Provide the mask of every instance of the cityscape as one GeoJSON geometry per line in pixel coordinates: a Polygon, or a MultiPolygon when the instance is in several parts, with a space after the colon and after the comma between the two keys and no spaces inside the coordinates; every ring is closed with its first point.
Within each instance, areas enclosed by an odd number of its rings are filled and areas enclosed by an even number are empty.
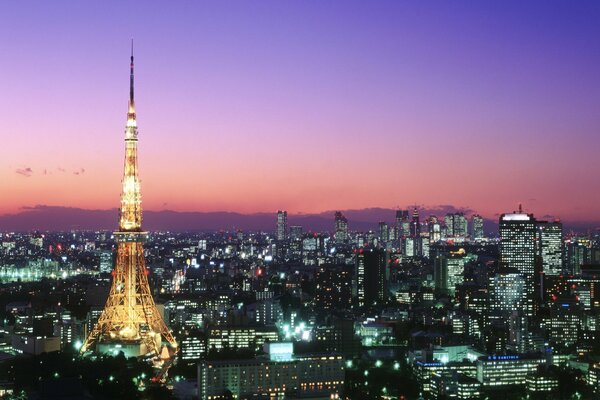
{"type": "MultiPolygon", "coordinates": [[[[118,67],[118,86],[97,68],[84,79],[71,69],[40,68],[41,75],[96,81],[84,90],[115,91],[120,106],[77,111],[120,128],[94,136],[75,128],[43,126],[58,117],[48,110],[21,126],[8,104],[0,116],[0,133],[6,146],[0,155],[0,400],[91,399],[450,400],[600,399],[600,197],[596,181],[600,93],[598,36],[585,36],[599,30],[600,6],[592,2],[489,5],[433,2],[422,6],[390,3],[229,3],[235,11],[205,3],[143,8],[139,12],[148,19],[110,33],[110,45],[94,32],[117,23],[97,6],[58,2],[56,8],[40,3],[31,16],[33,37],[47,27],[49,37],[40,51],[62,46],[77,54],[74,44],[91,38],[118,67]],[[222,44],[248,40],[241,32],[263,35],[261,23],[244,25],[246,12],[263,17],[268,29],[282,29],[283,37],[256,46],[271,58],[278,41],[304,49],[299,54],[309,57],[336,47],[308,40],[305,49],[279,16],[290,24],[327,19],[316,31],[399,36],[418,45],[447,42],[430,23],[433,18],[459,36],[474,26],[484,37],[496,31],[495,24],[508,23],[505,31],[538,44],[532,51],[560,55],[562,80],[571,81],[573,71],[596,71],[578,78],[589,81],[580,123],[569,124],[575,110],[565,110],[563,119],[544,110],[553,127],[518,138],[507,147],[495,143],[496,136],[483,137],[485,148],[469,147],[469,135],[454,138],[461,146],[423,152],[402,169],[393,160],[372,174],[369,164],[395,153],[401,158],[415,149],[395,148],[394,133],[385,140],[367,130],[362,137],[322,132],[307,133],[314,147],[296,146],[282,134],[279,148],[269,140],[258,144],[274,151],[270,163],[262,165],[263,154],[243,151],[244,141],[271,139],[271,132],[248,139],[242,130],[235,145],[219,144],[217,158],[195,150],[226,132],[197,130],[185,113],[202,114],[216,105],[197,100],[211,91],[200,93],[181,85],[182,99],[156,81],[164,71],[182,75],[172,59],[165,68],[164,57],[151,45],[187,40],[205,44],[218,38],[188,37],[201,31],[196,18],[226,28],[222,12],[240,24],[234,34],[221,36],[222,44]],[[146,121],[175,120],[176,130],[146,135],[146,121]],[[34,143],[53,131],[68,160],[46,145],[39,151],[34,143]],[[547,143],[563,133],[566,128],[574,143],[586,137],[589,154],[570,141],[547,143]],[[181,113],[161,116],[161,100],[181,105],[181,113]],[[399,31],[394,18],[416,16],[409,31],[399,31]],[[173,36],[163,35],[164,26],[142,29],[149,20],[165,22],[173,36]],[[400,35],[422,28],[430,32],[428,39],[400,35]],[[527,30],[530,12],[540,17],[535,33],[527,30]],[[28,134],[29,122],[42,131],[24,140],[14,133],[28,134]],[[72,130],[81,136],[76,143],[59,141],[72,130]],[[330,17],[338,13],[354,22],[350,27],[330,17]],[[486,153],[486,158],[464,156],[474,148],[486,153]],[[428,183],[427,190],[409,184],[414,179],[428,183]],[[73,26],[62,30],[62,18],[72,18],[73,26]],[[340,157],[347,145],[361,151],[340,157]],[[66,5],[74,5],[71,16],[61,13],[66,5]],[[222,190],[222,204],[213,200],[222,190]],[[559,50],[571,49],[570,59],[559,50]]],[[[5,33],[29,10],[17,4],[0,6],[10,18],[5,33]]],[[[252,70],[251,59],[262,56],[249,50],[248,65],[222,66],[232,76],[252,70]]],[[[500,50],[502,39],[517,47],[518,38],[496,39],[469,54],[482,56],[490,44],[500,50]]],[[[35,45],[27,35],[7,47],[6,54],[35,45]]],[[[536,66],[519,71],[530,78],[547,73],[536,66]]],[[[465,59],[460,55],[438,68],[450,70],[465,59]]],[[[257,118],[280,123],[279,110],[257,118]]],[[[548,93],[531,83],[539,104],[548,93]]],[[[537,129],[533,117],[521,126],[515,129],[537,129]]],[[[334,132],[343,126],[319,119],[334,132]]],[[[368,86],[365,76],[347,84],[368,86]]],[[[282,54],[281,68],[296,58],[282,54]]],[[[541,112],[532,106],[512,113],[541,112]]],[[[390,64],[384,59],[377,62],[382,71],[390,64]]],[[[503,123],[489,114],[490,125],[503,123]]],[[[381,120],[369,129],[385,129],[381,120]]],[[[204,80],[200,71],[189,80],[204,80]]],[[[304,94],[299,86],[290,98],[304,94]]],[[[134,2],[125,8],[134,15],[134,2]]],[[[333,60],[336,69],[345,61],[333,60]]]]}

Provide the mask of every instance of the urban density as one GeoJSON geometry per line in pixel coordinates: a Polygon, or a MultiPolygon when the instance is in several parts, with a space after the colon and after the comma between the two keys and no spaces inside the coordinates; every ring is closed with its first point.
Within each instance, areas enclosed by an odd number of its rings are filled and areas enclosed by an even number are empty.
{"type": "Polygon", "coordinates": [[[191,399],[267,398],[364,399],[594,398],[600,394],[600,231],[584,234],[566,233],[560,220],[544,221],[519,208],[501,215],[493,232],[485,229],[489,223],[476,214],[420,215],[418,208],[396,211],[394,223],[380,222],[377,229],[357,232],[340,211],[331,215],[331,230],[316,233],[288,224],[285,210],[274,214],[271,232],[145,232],[142,257],[124,266],[122,259],[131,257],[122,245],[140,246],[136,234],[123,243],[124,231],[3,233],[1,239],[1,290],[2,312],[0,393],[19,398],[34,391],[44,398],[59,393],[67,399],[79,392],[108,397],[126,396],[191,399]],[[138,297],[115,304],[117,294],[130,290],[138,297]],[[131,288],[119,275],[129,272],[137,284],[131,288]]]}
{"type": "MultiPolygon", "coordinates": [[[[146,121],[136,102],[150,93],[138,79],[133,39],[130,54],[107,51],[102,55],[121,59],[124,79],[129,55],[129,92],[124,132],[116,145],[118,132],[108,132],[93,141],[114,143],[111,153],[119,154],[121,181],[89,183],[100,196],[105,184],[120,187],[120,200],[114,200],[114,229],[9,229],[1,224],[16,223],[19,213],[0,219],[0,400],[50,399],[307,400],[543,400],[600,400],[600,229],[593,220],[575,223],[547,209],[547,204],[526,195],[501,209],[439,206],[435,212],[420,203],[358,212],[341,204],[349,194],[339,189],[339,206],[322,213],[318,224],[291,201],[251,217],[267,221],[267,229],[233,228],[226,222],[220,229],[148,229],[145,219],[145,188],[140,178],[150,175],[156,162],[167,172],[167,182],[202,174],[201,170],[176,170],[161,158],[145,162],[145,131],[138,132],[138,120],[146,121]]],[[[422,153],[420,163],[438,163],[451,186],[473,186],[472,175],[485,165],[468,165],[461,150],[447,149],[445,160],[422,153]]],[[[347,157],[346,174],[356,173],[354,191],[371,195],[359,172],[362,160],[347,157]]],[[[522,176],[513,170],[511,153],[504,160],[505,180],[493,184],[510,186],[522,176]]],[[[367,136],[353,144],[366,154],[388,146],[367,136]]],[[[531,146],[531,166],[547,168],[558,153],[541,155],[531,146]]],[[[271,187],[267,197],[297,183],[290,177],[271,187]]],[[[318,185],[307,195],[299,188],[298,202],[322,196],[318,185]]],[[[397,170],[393,174],[420,175],[421,164],[415,163],[412,169],[397,170]]],[[[28,180],[34,173],[34,168],[18,168],[15,175],[28,180]]],[[[280,173],[286,162],[274,155],[272,173],[280,173]]],[[[182,107],[182,112],[168,117],[180,123],[191,109],[182,107]]],[[[43,205],[51,191],[40,191],[34,202],[43,205]]],[[[170,146],[185,152],[186,141],[172,140],[170,146]]],[[[586,175],[586,186],[597,186],[593,170],[586,175]]],[[[177,190],[194,197],[194,183],[177,190]]],[[[96,120],[118,118],[97,110],[96,120]]],[[[28,226],[45,226],[34,214],[28,226]]],[[[405,198],[418,197],[407,184],[405,198]]],[[[549,174],[544,185],[553,186],[555,177],[549,174]]],[[[165,210],[172,193],[164,189],[165,210]]],[[[198,164],[205,162],[204,154],[196,154],[198,164]]],[[[82,167],[72,175],[81,177],[86,171],[82,167]]],[[[481,185],[483,196],[495,197],[481,185]]],[[[225,145],[222,163],[229,162],[225,145]]],[[[295,158],[294,149],[287,149],[290,159],[295,158]]],[[[14,194],[6,189],[2,200],[14,194]]],[[[516,141],[515,147],[531,145],[516,141]]],[[[174,102],[177,96],[165,89],[174,102]]]]}

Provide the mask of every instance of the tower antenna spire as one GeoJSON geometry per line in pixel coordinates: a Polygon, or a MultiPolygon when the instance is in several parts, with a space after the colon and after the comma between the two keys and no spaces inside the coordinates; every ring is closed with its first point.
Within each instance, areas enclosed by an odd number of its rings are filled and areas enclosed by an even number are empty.
{"type": "Polygon", "coordinates": [[[131,105],[133,105],[134,99],[134,64],[133,43],[133,39],[131,39],[131,43],[130,74],[130,101],[131,105]]]}

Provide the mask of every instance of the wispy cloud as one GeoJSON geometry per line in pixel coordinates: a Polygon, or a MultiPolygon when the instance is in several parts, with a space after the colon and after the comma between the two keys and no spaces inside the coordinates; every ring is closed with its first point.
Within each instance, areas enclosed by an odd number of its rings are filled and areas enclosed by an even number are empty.
{"type": "Polygon", "coordinates": [[[85,173],[85,169],[84,168],[80,168],[80,169],[73,171],[73,174],[77,175],[81,175],[85,173]]]}
{"type": "Polygon", "coordinates": [[[26,168],[19,168],[15,170],[16,173],[26,177],[30,177],[33,173],[33,172],[32,168],[28,167],[24,167],[26,168]]]}

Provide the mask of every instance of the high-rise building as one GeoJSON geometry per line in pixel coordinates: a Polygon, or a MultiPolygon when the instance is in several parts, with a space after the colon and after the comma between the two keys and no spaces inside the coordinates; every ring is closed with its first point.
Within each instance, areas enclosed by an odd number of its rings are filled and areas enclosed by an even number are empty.
{"type": "Polygon", "coordinates": [[[113,267],[113,256],[111,251],[100,251],[99,254],[99,260],[100,262],[99,269],[101,273],[109,273],[112,271],[113,267]]]}
{"type": "Polygon", "coordinates": [[[450,238],[454,238],[463,239],[467,237],[468,233],[468,222],[464,214],[465,213],[456,212],[458,213],[450,213],[445,216],[446,236],[450,238]]]}
{"type": "Polygon", "coordinates": [[[576,275],[581,274],[581,265],[588,264],[591,262],[591,244],[589,238],[579,237],[571,237],[565,244],[566,252],[566,267],[569,273],[576,275]]]}
{"type": "Polygon", "coordinates": [[[445,236],[448,237],[453,237],[454,235],[454,231],[453,214],[447,214],[444,218],[445,232],[445,236]]]}
{"type": "Polygon", "coordinates": [[[581,330],[581,319],[577,303],[571,299],[557,299],[559,300],[550,305],[550,313],[544,320],[547,331],[549,342],[555,346],[574,346],[578,341],[581,330]]]}
{"type": "Polygon", "coordinates": [[[419,212],[417,208],[418,207],[414,207],[412,215],[412,219],[410,223],[410,236],[414,238],[415,238],[419,237],[420,233],[420,229],[419,212]]]}
{"type": "Polygon", "coordinates": [[[302,226],[298,226],[294,225],[295,226],[290,226],[290,239],[293,240],[299,240],[302,238],[303,230],[302,226]]]}
{"type": "Polygon", "coordinates": [[[409,215],[408,210],[396,210],[396,222],[397,236],[400,240],[403,236],[407,236],[410,234],[409,229],[409,215]]]}
{"type": "Polygon", "coordinates": [[[537,240],[538,246],[538,255],[541,261],[542,267],[542,272],[546,275],[560,275],[563,271],[563,248],[562,227],[562,223],[558,221],[549,222],[545,221],[538,221],[537,228],[538,236],[537,240]]]}
{"type": "Polygon", "coordinates": [[[380,222],[379,223],[379,237],[382,242],[385,243],[389,241],[389,227],[387,223],[382,221],[380,222]]]}
{"type": "Polygon", "coordinates": [[[524,277],[517,271],[513,269],[507,269],[490,276],[488,285],[489,299],[489,314],[496,314],[500,318],[505,319],[514,310],[522,309],[526,302],[525,283],[524,277]]]}
{"type": "Polygon", "coordinates": [[[484,239],[485,235],[484,236],[483,219],[479,214],[474,214],[472,217],[472,239],[477,241],[478,240],[484,239]]]}
{"type": "Polygon", "coordinates": [[[288,237],[288,228],[287,215],[287,211],[282,211],[280,209],[277,213],[277,226],[276,239],[279,241],[285,241],[288,237]]]}
{"type": "Polygon", "coordinates": [[[372,305],[385,300],[387,298],[388,282],[388,278],[386,264],[386,254],[385,250],[370,247],[360,249],[356,257],[356,265],[355,278],[356,294],[359,307],[372,305]]]}
{"type": "Polygon", "coordinates": [[[447,254],[437,256],[434,261],[434,279],[436,288],[453,296],[455,293],[456,286],[464,282],[464,267],[467,262],[477,259],[477,256],[467,254],[462,248],[457,251],[453,251],[447,254]]]}
{"type": "Polygon", "coordinates": [[[527,316],[531,316],[535,314],[535,305],[537,297],[536,288],[539,277],[536,273],[538,269],[536,266],[536,240],[537,234],[536,221],[532,214],[523,213],[520,206],[518,212],[501,215],[499,223],[500,235],[500,261],[503,266],[514,269],[523,276],[525,285],[526,299],[524,306],[524,311],[527,316]]]}
{"type": "Polygon", "coordinates": [[[352,272],[344,268],[330,265],[323,265],[315,272],[315,303],[318,309],[323,310],[338,310],[350,308],[352,300],[352,272]]]}
{"type": "Polygon", "coordinates": [[[441,239],[441,226],[439,222],[437,217],[433,215],[431,215],[428,220],[428,224],[429,238],[430,243],[436,243],[440,241],[441,239]]]}
{"type": "Polygon", "coordinates": [[[348,235],[348,222],[346,218],[340,211],[336,211],[334,216],[335,220],[335,241],[338,243],[343,243],[347,242],[349,238],[348,235]]]}
{"type": "Polygon", "coordinates": [[[146,269],[143,243],[147,240],[148,234],[142,230],[141,188],[138,173],[138,161],[137,150],[138,134],[134,101],[134,61],[132,48],[130,71],[130,93],[125,134],[126,155],[120,208],[119,229],[114,235],[117,243],[117,253],[111,289],[104,308],[97,322],[81,348],[82,353],[92,349],[95,344],[98,352],[114,351],[116,346],[130,357],[151,354],[158,358],[177,351],[177,344],[154,302],[148,282],[148,269],[146,269]],[[163,337],[171,347],[170,351],[164,346],[161,351],[163,337]]]}

